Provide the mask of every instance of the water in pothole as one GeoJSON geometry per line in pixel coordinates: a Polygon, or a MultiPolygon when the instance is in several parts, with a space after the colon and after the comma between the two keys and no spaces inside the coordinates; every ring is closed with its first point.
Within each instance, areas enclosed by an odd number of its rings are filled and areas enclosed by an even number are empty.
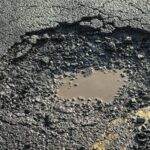
{"type": "Polygon", "coordinates": [[[77,73],[79,74],[74,74],[75,78],[68,77],[64,77],[61,81],[62,84],[59,86],[58,95],[65,98],[69,99],[81,97],[86,99],[93,98],[98,98],[104,101],[105,102],[112,102],[114,98],[114,97],[119,89],[120,88],[124,85],[128,78],[123,72],[122,70],[108,71],[99,71],[93,70],[91,74],[87,76],[77,73]]]}

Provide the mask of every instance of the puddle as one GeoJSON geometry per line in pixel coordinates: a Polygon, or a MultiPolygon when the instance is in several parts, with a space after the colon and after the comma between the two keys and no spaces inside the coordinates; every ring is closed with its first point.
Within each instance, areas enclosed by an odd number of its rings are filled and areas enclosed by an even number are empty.
{"type": "Polygon", "coordinates": [[[103,71],[93,71],[90,76],[85,77],[81,74],[74,74],[76,75],[76,79],[72,80],[71,79],[70,77],[66,77],[62,79],[62,84],[59,88],[58,93],[58,95],[68,99],[72,98],[83,97],[86,99],[91,98],[98,98],[106,102],[112,102],[120,87],[122,87],[127,80],[127,76],[123,77],[120,75],[124,72],[123,71],[117,70],[115,72],[113,71],[101,72],[103,71]]]}

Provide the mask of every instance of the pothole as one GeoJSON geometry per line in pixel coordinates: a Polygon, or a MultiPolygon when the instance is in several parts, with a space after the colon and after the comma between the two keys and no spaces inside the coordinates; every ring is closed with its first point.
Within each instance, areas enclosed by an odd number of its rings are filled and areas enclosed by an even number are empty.
{"type": "MultiPolygon", "coordinates": [[[[122,119],[126,117],[131,112],[140,108],[149,106],[150,94],[150,66],[150,55],[149,34],[127,28],[117,29],[111,34],[104,34],[97,30],[92,30],[84,26],[75,24],[66,26],[62,25],[52,30],[48,29],[29,33],[22,37],[21,43],[17,43],[12,47],[8,51],[1,59],[0,68],[0,95],[1,101],[0,105],[2,122],[7,123],[16,124],[16,127],[23,125],[30,132],[29,127],[46,137],[47,149],[64,149],[63,147],[70,149],[79,149],[81,146],[86,148],[91,144],[101,135],[104,142],[100,142],[105,149],[116,149],[129,145],[133,139],[134,134],[133,130],[126,125],[117,125],[117,129],[112,125],[112,132],[107,131],[111,120],[122,119]],[[101,72],[87,73],[87,68],[93,68],[96,70],[109,70],[124,69],[128,77],[127,85],[123,86],[125,78],[120,77],[121,72],[109,72],[105,74],[101,72]],[[96,97],[91,102],[86,100],[82,103],[73,102],[73,96],[77,97],[77,94],[83,97],[96,97]],[[57,94],[61,94],[61,88],[67,87],[71,78],[76,78],[72,82],[72,87],[63,96],[69,98],[63,98],[57,94]],[[111,143],[111,133],[117,132],[119,138],[111,143]],[[106,101],[111,101],[116,93],[113,103],[109,104],[100,102],[97,97],[106,101]],[[68,82],[63,84],[57,93],[57,84],[64,82],[68,82]],[[97,90],[96,86],[103,89],[101,92],[93,93],[97,90]],[[86,77],[78,73],[85,71],[86,77]],[[79,93],[70,93],[76,89],[79,93]],[[65,74],[67,77],[60,79],[65,74]],[[109,134],[103,137],[104,133],[109,134]],[[13,117],[9,118],[11,113],[13,117]]],[[[147,112],[142,111],[138,112],[138,117],[148,116],[147,112]]],[[[129,120],[129,125],[136,121],[133,118],[129,120]]],[[[139,142],[144,142],[141,138],[142,133],[138,138],[139,142]]],[[[93,148],[99,148],[96,141],[93,148]]],[[[22,136],[22,131],[17,129],[20,133],[22,136]]],[[[32,149],[37,148],[34,144],[32,149]]],[[[37,144],[37,140],[32,142],[37,144]]],[[[39,143],[42,138],[40,136],[39,143]]]]}
{"type": "Polygon", "coordinates": [[[123,70],[104,71],[97,70],[91,69],[88,73],[84,74],[86,73],[80,74],[82,73],[75,73],[68,77],[64,77],[61,81],[62,84],[60,86],[58,91],[58,95],[68,99],[77,98],[89,99],[96,98],[100,99],[105,102],[112,102],[114,98],[114,97],[119,89],[120,88],[124,85],[128,78],[123,72],[123,70]]]}

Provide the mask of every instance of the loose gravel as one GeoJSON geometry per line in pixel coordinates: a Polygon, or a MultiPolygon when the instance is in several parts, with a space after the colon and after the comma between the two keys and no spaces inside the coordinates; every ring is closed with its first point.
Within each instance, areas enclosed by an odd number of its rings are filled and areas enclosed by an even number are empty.
{"type": "Polygon", "coordinates": [[[21,42],[14,45],[2,57],[0,63],[0,95],[1,99],[0,104],[0,128],[1,132],[0,137],[0,149],[34,149],[38,150],[50,149],[54,150],[58,149],[63,150],[83,150],[87,149],[98,150],[118,150],[122,149],[149,150],[149,123],[145,124],[144,118],[138,118],[134,113],[142,108],[150,105],[150,34],[140,30],[127,28],[121,29],[117,29],[110,34],[100,32],[99,30],[77,25],[61,25],[53,29],[49,29],[35,32],[28,33],[21,37],[21,42]],[[91,67],[97,70],[106,70],[124,69],[129,79],[127,83],[119,91],[118,96],[115,97],[113,102],[109,104],[105,103],[98,99],[90,100],[92,99],[84,100],[80,97],[81,104],[72,99],[60,98],[57,93],[57,85],[59,81],[58,77],[67,75],[67,72],[76,73],[83,71],[88,74],[91,67]],[[139,131],[137,125],[139,122],[144,125],[144,130],[143,128],[139,131]]]}

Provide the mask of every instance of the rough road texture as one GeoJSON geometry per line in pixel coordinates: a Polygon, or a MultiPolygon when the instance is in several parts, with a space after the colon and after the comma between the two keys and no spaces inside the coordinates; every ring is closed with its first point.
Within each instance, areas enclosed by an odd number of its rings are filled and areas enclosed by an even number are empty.
{"type": "Polygon", "coordinates": [[[96,23],[96,27],[99,26],[111,26],[109,27],[112,31],[116,27],[122,27],[131,26],[135,28],[138,28],[150,31],[150,16],[149,18],[150,12],[150,0],[112,0],[78,0],[80,1],[72,0],[14,0],[2,0],[0,3],[0,51],[5,51],[9,47],[13,45],[17,41],[19,41],[21,35],[22,35],[29,31],[37,30],[45,28],[54,27],[60,23],[58,22],[67,22],[72,23],[80,20],[84,17],[96,16],[99,15],[102,20],[96,23]]]}
{"type": "Polygon", "coordinates": [[[4,150],[22,149],[49,150],[84,150],[88,149],[95,150],[150,150],[150,107],[150,35],[149,30],[150,20],[149,22],[150,6],[149,1],[138,1],[134,2],[126,1],[86,1],[53,1],[17,1],[3,1],[1,5],[1,26],[0,30],[1,40],[1,50],[7,52],[1,57],[0,66],[0,144],[0,149],[4,150]],[[59,77],[66,74],[66,72],[76,72],[83,71],[88,72],[89,67],[102,70],[109,69],[124,69],[129,77],[127,84],[119,91],[118,95],[112,104],[106,104],[97,99],[84,102],[81,98],[79,103],[73,100],[61,99],[57,94],[57,86],[59,83],[59,77]]]}

